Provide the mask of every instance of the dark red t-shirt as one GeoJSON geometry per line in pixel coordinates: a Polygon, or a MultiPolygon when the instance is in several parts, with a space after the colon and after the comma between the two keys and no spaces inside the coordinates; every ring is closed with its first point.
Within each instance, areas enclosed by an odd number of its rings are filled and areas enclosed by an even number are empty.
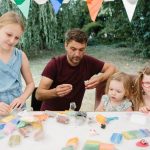
{"type": "Polygon", "coordinates": [[[68,63],[66,55],[64,55],[56,58],[52,58],[48,63],[45,68],[42,74],[42,76],[48,77],[49,78],[53,80],[53,83],[51,87],[50,86],[51,89],[56,87],[57,85],[64,84],[71,84],[73,87],[72,92],[67,95],[63,97],[59,97],[44,101],[43,101],[41,109],[42,111],[45,110],[59,111],[60,110],[68,110],[70,106],[70,102],[75,102],[77,107],[76,110],[79,110],[81,106],[82,100],[85,92],[85,88],[84,81],[89,80],[91,76],[100,72],[101,72],[102,68],[103,68],[104,62],[103,62],[92,57],[87,55],[85,55],[78,66],[72,66],[68,63]]]}

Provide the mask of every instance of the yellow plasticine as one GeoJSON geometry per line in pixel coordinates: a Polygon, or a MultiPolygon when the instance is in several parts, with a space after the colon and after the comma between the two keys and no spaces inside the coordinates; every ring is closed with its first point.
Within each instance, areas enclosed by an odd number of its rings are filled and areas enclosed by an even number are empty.
{"type": "Polygon", "coordinates": [[[9,138],[8,145],[11,147],[13,147],[20,144],[21,140],[21,139],[20,135],[13,135],[9,138]]]}
{"type": "Polygon", "coordinates": [[[77,137],[73,137],[75,138],[72,138],[67,141],[67,145],[71,145],[78,144],[79,140],[77,137]]]}
{"type": "Polygon", "coordinates": [[[43,126],[41,122],[33,122],[30,124],[34,127],[32,128],[41,128],[42,130],[43,126]]]}
{"type": "Polygon", "coordinates": [[[99,141],[89,140],[85,142],[87,143],[85,144],[100,144],[100,142],[99,141]]]}
{"type": "Polygon", "coordinates": [[[124,138],[128,140],[132,138],[132,135],[128,134],[128,132],[122,132],[122,134],[124,137],[124,138]]]}
{"type": "Polygon", "coordinates": [[[105,117],[102,115],[98,114],[97,116],[96,114],[96,119],[98,123],[102,124],[106,124],[106,117],[105,117]]]}
{"type": "Polygon", "coordinates": [[[2,122],[6,123],[14,119],[16,117],[14,115],[11,115],[7,116],[1,119],[2,122]]]}

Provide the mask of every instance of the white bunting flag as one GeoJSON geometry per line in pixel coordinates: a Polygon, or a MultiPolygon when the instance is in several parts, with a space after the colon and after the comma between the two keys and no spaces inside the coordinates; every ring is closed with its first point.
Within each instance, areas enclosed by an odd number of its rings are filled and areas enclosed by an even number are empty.
{"type": "Polygon", "coordinates": [[[37,4],[42,5],[40,4],[44,4],[49,0],[34,0],[37,4]]]}
{"type": "Polygon", "coordinates": [[[131,22],[135,9],[137,4],[138,0],[122,0],[125,8],[130,22],[131,22]]]}
{"type": "Polygon", "coordinates": [[[63,0],[63,3],[69,3],[70,0],[63,0]]]}

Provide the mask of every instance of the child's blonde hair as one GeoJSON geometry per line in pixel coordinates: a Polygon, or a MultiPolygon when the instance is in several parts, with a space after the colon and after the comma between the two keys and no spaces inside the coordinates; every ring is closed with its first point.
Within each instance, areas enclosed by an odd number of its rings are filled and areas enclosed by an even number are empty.
{"type": "Polygon", "coordinates": [[[130,91],[131,93],[131,82],[132,84],[130,76],[127,74],[123,72],[118,72],[114,74],[108,79],[106,86],[105,93],[108,94],[110,82],[113,80],[115,80],[123,83],[123,84],[125,91],[125,97],[130,98],[131,94],[130,91]]]}
{"type": "Polygon", "coordinates": [[[144,93],[142,87],[142,80],[144,75],[150,75],[150,66],[148,66],[144,67],[141,71],[140,70],[137,77],[134,83],[133,88],[133,102],[134,110],[137,111],[139,110],[139,107],[144,105],[144,101],[143,96],[144,93]]]}
{"type": "Polygon", "coordinates": [[[10,11],[4,14],[0,17],[0,28],[4,27],[5,25],[12,24],[19,24],[22,29],[23,32],[24,30],[24,25],[23,21],[22,21],[20,16],[16,13],[12,11],[10,11]]]}

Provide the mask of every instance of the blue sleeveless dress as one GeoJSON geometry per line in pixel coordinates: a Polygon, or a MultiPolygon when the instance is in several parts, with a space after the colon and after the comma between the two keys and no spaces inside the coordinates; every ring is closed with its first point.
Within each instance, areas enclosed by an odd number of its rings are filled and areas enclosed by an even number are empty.
{"type": "Polygon", "coordinates": [[[16,48],[14,48],[13,53],[8,63],[7,64],[0,60],[0,102],[4,102],[8,104],[10,104],[15,98],[19,97],[22,93],[22,88],[21,73],[22,55],[22,51],[16,48]]]}

